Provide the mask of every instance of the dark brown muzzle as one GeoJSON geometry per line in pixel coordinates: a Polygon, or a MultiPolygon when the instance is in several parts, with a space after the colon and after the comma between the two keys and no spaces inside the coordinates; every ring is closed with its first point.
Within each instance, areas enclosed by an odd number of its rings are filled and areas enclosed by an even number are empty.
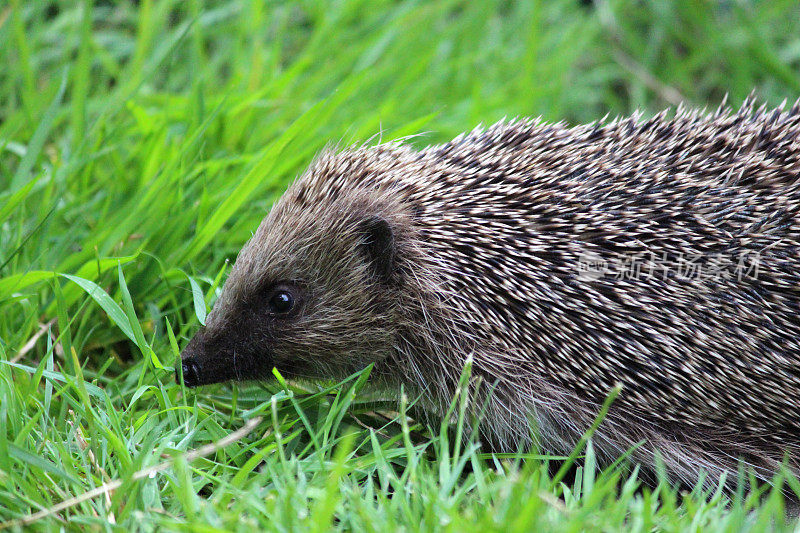
{"type": "MultiPolygon", "coordinates": [[[[251,341],[244,335],[237,335],[227,331],[221,334],[210,334],[206,328],[201,328],[183,350],[181,367],[184,384],[189,387],[211,384],[234,380],[258,379],[265,369],[271,369],[271,359],[265,350],[255,350],[251,341]]],[[[176,381],[181,381],[176,371],[176,381]]]]}
{"type": "MultiPolygon", "coordinates": [[[[190,341],[181,353],[182,360],[181,367],[184,384],[189,387],[195,387],[200,385],[224,381],[231,377],[220,371],[225,362],[220,360],[225,356],[217,350],[211,349],[202,329],[190,341]]],[[[176,382],[180,383],[180,374],[176,371],[176,382]]]]}
{"type": "MultiPolygon", "coordinates": [[[[200,385],[200,366],[196,359],[190,357],[182,361],[182,372],[184,384],[189,387],[194,387],[200,385]]],[[[180,383],[180,374],[176,373],[176,382],[180,383]]]]}
{"type": "MultiPolygon", "coordinates": [[[[184,385],[190,387],[226,381],[237,377],[235,362],[222,342],[218,339],[209,338],[205,329],[200,329],[182,351],[182,372],[184,385]]],[[[179,376],[176,372],[176,381],[181,381],[179,376]]]]}

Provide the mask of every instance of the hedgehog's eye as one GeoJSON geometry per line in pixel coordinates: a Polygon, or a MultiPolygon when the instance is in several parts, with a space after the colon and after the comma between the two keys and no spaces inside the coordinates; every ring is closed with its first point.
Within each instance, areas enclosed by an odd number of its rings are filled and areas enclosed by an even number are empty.
{"type": "Polygon", "coordinates": [[[288,290],[278,290],[269,298],[269,307],[271,312],[275,314],[287,314],[294,308],[295,302],[294,296],[288,290]]]}

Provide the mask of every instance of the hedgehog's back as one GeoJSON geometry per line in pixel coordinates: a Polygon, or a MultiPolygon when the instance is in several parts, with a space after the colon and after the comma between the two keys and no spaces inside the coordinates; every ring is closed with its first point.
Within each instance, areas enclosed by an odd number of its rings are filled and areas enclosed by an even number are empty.
{"type": "Polygon", "coordinates": [[[671,435],[703,435],[710,445],[734,453],[745,445],[775,451],[796,447],[800,433],[800,177],[800,105],[787,112],[754,110],[750,101],[736,113],[723,109],[712,115],[684,112],[669,120],[663,114],[644,122],[635,118],[575,128],[527,122],[502,123],[422,152],[430,173],[409,177],[411,202],[418,206],[423,241],[429,244],[454,313],[470,317],[477,338],[500,341],[515,358],[494,370],[498,375],[539,376],[575,394],[599,402],[618,381],[625,386],[617,402],[653,426],[668,428],[671,435]]]}

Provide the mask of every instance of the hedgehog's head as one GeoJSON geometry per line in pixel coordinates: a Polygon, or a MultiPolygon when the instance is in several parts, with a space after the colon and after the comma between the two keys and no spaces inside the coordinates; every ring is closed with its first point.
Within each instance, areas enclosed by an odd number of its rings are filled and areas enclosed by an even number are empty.
{"type": "Polygon", "coordinates": [[[221,294],[205,323],[182,353],[184,382],[192,386],[231,380],[257,379],[270,376],[273,366],[289,377],[339,378],[387,357],[392,351],[395,337],[394,316],[402,274],[403,237],[409,225],[393,185],[376,177],[374,168],[362,161],[350,162],[354,154],[324,157],[279,200],[239,255],[221,294]],[[345,179],[340,172],[357,172],[365,174],[356,179],[351,175],[345,179]]]}

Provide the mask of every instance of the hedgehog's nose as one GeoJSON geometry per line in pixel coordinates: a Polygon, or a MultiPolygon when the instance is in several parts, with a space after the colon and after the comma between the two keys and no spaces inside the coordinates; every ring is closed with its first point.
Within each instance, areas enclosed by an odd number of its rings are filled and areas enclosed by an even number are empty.
{"type": "MultiPolygon", "coordinates": [[[[184,384],[187,386],[192,387],[199,385],[200,377],[200,372],[199,365],[193,357],[182,361],[182,371],[184,384]]],[[[179,379],[176,373],[176,381],[180,380],[179,379]]]]}

